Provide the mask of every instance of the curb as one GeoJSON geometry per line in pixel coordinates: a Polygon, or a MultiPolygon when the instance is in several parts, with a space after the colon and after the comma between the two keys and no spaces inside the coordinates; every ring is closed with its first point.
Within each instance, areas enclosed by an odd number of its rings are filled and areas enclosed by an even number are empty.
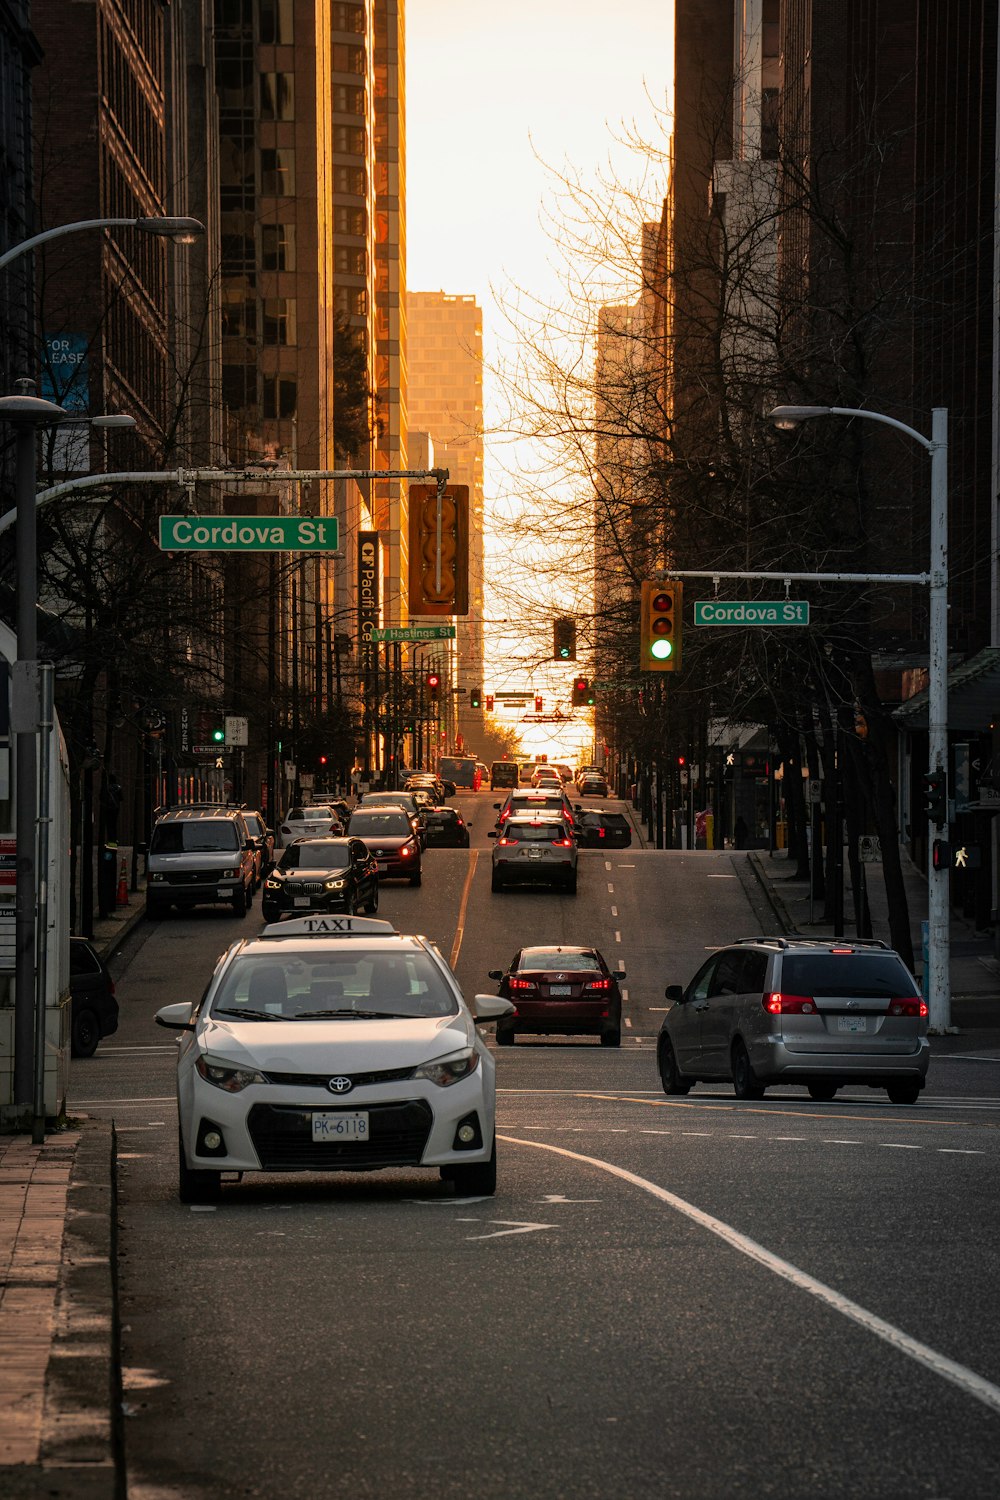
{"type": "Polygon", "coordinates": [[[758,854],[754,851],[747,851],[743,860],[736,855],[732,855],[732,863],[756,916],[763,910],[767,919],[763,924],[765,929],[772,923],[776,924],[779,934],[787,936],[798,935],[798,930],[786,907],[761,868],[758,854]]]}

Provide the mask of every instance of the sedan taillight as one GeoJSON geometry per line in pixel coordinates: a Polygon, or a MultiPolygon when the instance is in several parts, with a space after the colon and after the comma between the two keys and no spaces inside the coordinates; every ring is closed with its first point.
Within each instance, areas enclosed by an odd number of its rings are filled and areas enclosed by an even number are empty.
{"type": "Polygon", "coordinates": [[[815,1012],[816,1008],[813,998],[799,995],[792,995],[780,992],[772,992],[764,994],[762,1003],[765,1010],[772,1014],[809,1014],[815,1012]]]}
{"type": "Polygon", "coordinates": [[[509,986],[512,990],[527,991],[532,991],[536,989],[536,985],[533,981],[511,977],[509,980],[509,986]]]}
{"type": "Polygon", "coordinates": [[[608,991],[611,987],[611,982],[608,977],[586,982],[585,988],[589,991],[608,991]]]}

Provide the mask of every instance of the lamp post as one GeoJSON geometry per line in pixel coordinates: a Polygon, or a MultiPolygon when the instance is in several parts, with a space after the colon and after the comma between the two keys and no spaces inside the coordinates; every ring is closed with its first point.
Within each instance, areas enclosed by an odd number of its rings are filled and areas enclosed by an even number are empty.
{"type": "Polygon", "coordinates": [[[187,217],[155,216],[131,218],[101,217],[60,225],[40,233],[14,246],[0,257],[0,270],[20,255],[36,248],[42,244],[65,235],[86,229],[101,228],[133,227],[144,233],[170,238],[181,244],[190,244],[205,233],[204,225],[196,219],[187,217]]]}
{"type": "MultiPolygon", "coordinates": [[[[866,409],[819,406],[778,406],[769,413],[770,420],[780,429],[791,430],[802,421],[829,416],[866,419],[894,428],[918,442],[931,457],[931,507],[930,528],[929,607],[928,768],[948,774],[947,598],[948,592],[948,408],[933,408],[931,438],[896,419],[866,409]]],[[[950,934],[948,904],[949,868],[935,869],[930,853],[936,833],[936,823],[928,818],[928,992],[931,1030],[940,1034],[950,1029],[950,934]]]]}

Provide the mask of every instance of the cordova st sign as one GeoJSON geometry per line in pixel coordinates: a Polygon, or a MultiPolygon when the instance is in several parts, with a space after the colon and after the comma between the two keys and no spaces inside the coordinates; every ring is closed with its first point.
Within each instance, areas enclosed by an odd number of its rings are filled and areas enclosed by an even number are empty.
{"type": "Polygon", "coordinates": [[[696,601],[694,605],[694,625],[732,626],[799,626],[808,624],[810,607],[807,601],[780,600],[776,601],[741,601],[717,600],[696,601]]]}
{"type": "Polygon", "coordinates": [[[267,552],[290,551],[332,552],[339,548],[339,527],[336,517],[191,515],[164,515],[159,518],[159,545],[161,550],[235,552],[267,552]]]}

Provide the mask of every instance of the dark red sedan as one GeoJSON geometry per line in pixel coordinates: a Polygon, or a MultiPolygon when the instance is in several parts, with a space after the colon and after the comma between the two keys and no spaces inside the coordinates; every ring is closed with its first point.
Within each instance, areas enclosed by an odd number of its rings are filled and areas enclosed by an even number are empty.
{"type": "Polygon", "coordinates": [[[489,970],[490,977],[499,981],[499,994],[515,1005],[514,1015],[497,1024],[497,1045],[514,1045],[516,1034],[598,1034],[603,1046],[620,1047],[622,998],[618,983],[626,977],[624,969],[612,971],[599,951],[590,947],[542,946],[520,949],[506,970],[489,970]]]}
{"type": "Polygon", "coordinates": [[[362,840],[377,863],[379,879],[407,879],[412,886],[421,885],[421,847],[408,813],[401,807],[370,807],[363,805],[351,814],[348,826],[349,835],[362,840]]]}

